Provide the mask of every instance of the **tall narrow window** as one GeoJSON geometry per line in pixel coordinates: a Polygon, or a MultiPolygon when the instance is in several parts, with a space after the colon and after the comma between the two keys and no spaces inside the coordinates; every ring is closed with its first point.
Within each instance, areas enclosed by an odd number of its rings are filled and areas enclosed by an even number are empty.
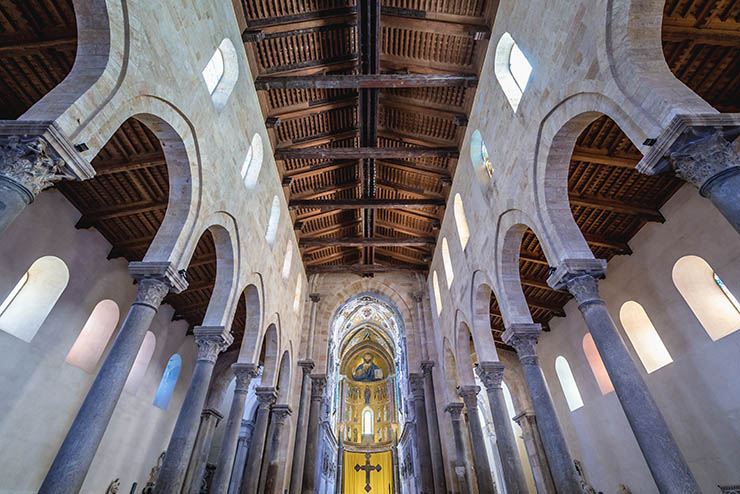
{"type": "Polygon", "coordinates": [[[489,179],[493,177],[494,167],[489,155],[486,145],[479,130],[475,130],[471,137],[470,148],[471,162],[476,170],[484,170],[487,177],[489,179]]]}
{"type": "Polygon", "coordinates": [[[277,232],[281,211],[280,203],[279,199],[277,195],[275,195],[272,202],[265,239],[270,247],[273,247],[275,240],[277,232]]]}
{"type": "Polygon", "coordinates": [[[26,342],[30,342],[36,334],[66,287],[69,279],[69,272],[65,263],[59,258],[52,256],[46,256],[38,259],[32,264],[28,270],[12,288],[0,307],[0,329],[26,342]]]}
{"type": "Polygon", "coordinates": [[[208,91],[217,110],[223,109],[235,85],[238,78],[238,59],[236,50],[230,39],[225,38],[215,51],[202,71],[202,76],[208,91]]]}
{"type": "Polygon", "coordinates": [[[701,257],[690,255],[681,258],[675,263],[672,272],[672,277],[674,284],[712,340],[715,341],[740,329],[740,303],[710,265],[701,257]]]}
{"type": "Polygon", "coordinates": [[[495,74],[500,85],[514,111],[516,112],[519,104],[530,78],[532,71],[532,67],[524,54],[509,33],[504,33],[500,39],[496,49],[494,65],[495,74]]]}
{"type": "Polygon", "coordinates": [[[143,379],[156,347],[156,337],[151,331],[147,331],[145,337],[134,362],[125,384],[124,390],[131,393],[136,393],[143,379]]]}
{"type": "Polygon", "coordinates": [[[556,359],[555,364],[556,373],[560,382],[561,387],[564,393],[570,411],[574,411],[583,406],[583,402],[575,380],[570,367],[566,359],[562,356],[558,356],[556,359]]]}
{"type": "Polygon", "coordinates": [[[166,410],[170,401],[178,379],[181,368],[182,362],[181,358],[178,354],[174,354],[169,360],[162,378],[153,403],[157,407],[166,410]]]}
{"type": "Polygon", "coordinates": [[[362,435],[373,435],[374,419],[374,415],[373,410],[369,407],[364,407],[362,414],[362,435]]]}
{"type": "Polygon", "coordinates": [[[286,252],[284,261],[282,269],[282,278],[285,279],[289,278],[291,268],[293,252],[293,248],[292,243],[288,242],[286,248],[286,252]]]}
{"type": "Polygon", "coordinates": [[[119,321],[119,307],[113,300],[103,300],[96,305],[86,322],[65,360],[69,363],[82,369],[88,373],[93,373],[98,362],[119,321]]]}
{"type": "Polygon", "coordinates": [[[434,271],[432,278],[434,295],[436,312],[438,316],[438,318],[441,313],[442,308],[441,301],[440,289],[439,287],[437,271],[434,271]]]}
{"type": "Polygon", "coordinates": [[[263,160],[263,155],[264,153],[261,135],[256,132],[253,137],[249,148],[241,169],[241,175],[244,184],[247,188],[249,190],[253,189],[257,183],[263,160]]]}
{"type": "Polygon", "coordinates": [[[452,266],[451,261],[448,245],[446,238],[443,238],[442,245],[442,250],[443,262],[446,278],[446,282],[448,289],[450,288],[454,278],[454,271],[452,266]]]}
{"type": "Polygon", "coordinates": [[[583,350],[596,381],[603,396],[614,390],[612,383],[598,351],[596,347],[591,334],[587,333],[584,337],[582,342],[583,350]]]}
{"type": "Polygon", "coordinates": [[[294,312],[298,313],[300,306],[302,287],[302,278],[298,277],[295,294],[294,296],[293,307],[294,312]]]}
{"type": "Polygon", "coordinates": [[[629,339],[648,373],[651,373],[672,362],[672,358],[646,312],[640,304],[634,301],[628,301],[623,304],[620,310],[620,320],[626,332],[629,339]]]}
{"type": "Polygon", "coordinates": [[[465,213],[462,199],[459,193],[457,193],[454,198],[454,214],[456,222],[458,234],[460,239],[461,247],[464,250],[468,242],[470,235],[468,224],[465,213]]]}

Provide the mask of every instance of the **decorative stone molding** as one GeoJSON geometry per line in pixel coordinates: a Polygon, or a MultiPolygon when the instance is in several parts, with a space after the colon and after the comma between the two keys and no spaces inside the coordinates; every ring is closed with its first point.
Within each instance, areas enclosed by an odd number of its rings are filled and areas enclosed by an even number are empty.
{"type": "Polygon", "coordinates": [[[0,175],[22,186],[31,196],[31,200],[44,189],[63,179],[78,180],[88,180],[96,174],[91,164],[76,150],[74,145],[64,134],[54,121],[0,120],[0,175]]]}
{"type": "Polygon", "coordinates": [[[298,361],[297,365],[302,368],[302,373],[303,377],[310,375],[315,366],[315,364],[313,360],[309,359],[305,360],[302,360],[298,361]]]}
{"type": "Polygon", "coordinates": [[[223,414],[219,411],[213,408],[206,408],[202,410],[201,416],[203,419],[207,419],[212,417],[215,418],[217,425],[223,418],[223,414]]]}
{"type": "Polygon", "coordinates": [[[488,361],[486,362],[481,362],[476,366],[475,371],[487,390],[498,389],[502,388],[502,384],[504,375],[504,363],[497,361],[488,361]]]}
{"type": "Polygon", "coordinates": [[[419,400],[424,400],[424,380],[423,375],[416,373],[411,373],[408,377],[409,387],[414,401],[419,400]]]}
{"type": "Polygon", "coordinates": [[[451,420],[455,421],[459,421],[461,416],[462,411],[464,407],[464,404],[460,402],[453,402],[448,404],[445,408],[445,412],[450,413],[451,420]]]}
{"type": "Polygon", "coordinates": [[[257,387],[255,391],[256,396],[259,403],[259,408],[265,408],[269,409],[276,401],[278,396],[275,387],[257,387]]]}
{"type": "Polygon", "coordinates": [[[568,289],[568,282],[572,279],[580,276],[587,275],[596,279],[600,279],[604,278],[607,267],[607,262],[602,259],[564,259],[548,278],[547,282],[550,287],[557,290],[568,289]]]}
{"type": "Polygon", "coordinates": [[[515,348],[522,364],[538,364],[538,359],[535,348],[541,332],[541,324],[513,324],[502,333],[502,340],[507,344],[515,348]]]}
{"type": "Polygon", "coordinates": [[[675,115],[670,123],[657,138],[655,144],[651,146],[635,169],[642,174],[654,175],[671,171],[672,166],[668,157],[672,152],[676,152],[684,146],[692,133],[722,130],[722,132],[729,133],[735,132],[740,126],[740,114],[724,113],[700,114],[695,115],[683,114],[675,115]]]}
{"type": "Polygon", "coordinates": [[[273,419],[276,426],[278,427],[283,425],[287,416],[291,415],[292,411],[289,405],[285,404],[281,404],[275,405],[272,408],[273,419]]]}
{"type": "Polygon", "coordinates": [[[246,363],[234,363],[231,367],[234,373],[235,379],[235,393],[240,393],[247,394],[251,380],[260,375],[260,369],[256,364],[246,363]]]}
{"type": "Polygon", "coordinates": [[[468,413],[472,413],[477,409],[478,395],[481,390],[480,386],[474,385],[467,385],[461,386],[458,390],[458,395],[462,398],[464,403],[468,410],[468,413]]]}
{"type": "Polygon", "coordinates": [[[158,279],[147,278],[139,281],[137,295],[134,304],[149,306],[156,311],[171,288],[166,282],[158,279]]]}
{"type": "Polygon", "coordinates": [[[322,399],[327,382],[326,375],[321,374],[317,375],[311,375],[311,380],[312,384],[311,389],[311,400],[319,401],[322,399]]]}
{"type": "Polygon", "coordinates": [[[233,337],[227,329],[219,326],[209,327],[201,327],[194,328],[193,332],[195,336],[195,340],[198,348],[197,360],[209,362],[215,364],[218,354],[230,346],[233,341],[233,337]]]}
{"type": "Polygon", "coordinates": [[[435,362],[431,360],[425,360],[423,361],[422,361],[420,365],[421,365],[422,373],[426,376],[431,373],[434,366],[435,366],[435,362]]]}
{"type": "Polygon", "coordinates": [[[734,144],[725,138],[724,132],[713,129],[699,128],[691,128],[681,139],[681,146],[666,157],[675,175],[698,188],[702,196],[706,196],[706,191],[715,179],[731,174],[740,173],[740,156],[734,144]]]}
{"type": "Polygon", "coordinates": [[[129,262],[129,272],[135,280],[154,279],[167,283],[169,290],[175,293],[180,293],[189,287],[183,272],[178,272],[177,268],[170,261],[159,262],[139,261],[129,262]]]}

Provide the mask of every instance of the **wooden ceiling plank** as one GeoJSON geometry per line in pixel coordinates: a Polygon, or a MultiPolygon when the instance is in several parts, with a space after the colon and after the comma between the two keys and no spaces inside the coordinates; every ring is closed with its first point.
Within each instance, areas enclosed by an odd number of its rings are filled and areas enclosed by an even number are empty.
{"type": "Polygon", "coordinates": [[[407,272],[414,273],[419,272],[423,273],[428,271],[427,265],[414,265],[396,266],[377,264],[352,264],[350,265],[339,265],[311,266],[307,268],[307,274],[322,273],[352,273],[362,275],[362,274],[393,273],[403,273],[407,272]]]}
{"type": "Polygon", "coordinates": [[[446,87],[476,87],[478,78],[476,74],[437,74],[433,73],[415,74],[358,74],[336,75],[319,74],[282,76],[259,76],[255,81],[255,88],[259,91],[274,89],[311,89],[326,88],[330,89],[391,88],[446,87]]]}
{"type": "Polygon", "coordinates": [[[324,199],[320,200],[291,200],[289,204],[289,209],[319,209],[323,210],[360,209],[364,208],[373,209],[377,208],[442,207],[446,206],[444,199],[394,199],[390,200],[378,199],[348,199],[344,200],[338,199],[324,199]]]}
{"type": "Polygon", "coordinates": [[[367,158],[372,159],[399,158],[403,159],[429,157],[457,158],[460,153],[456,147],[410,147],[384,148],[366,147],[344,148],[337,147],[331,148],[324,148],[312,147],[299,149],[291,148],[279,148],[275,150],[275,159],[360,159],[367,158]]]}
{"type": "Polygon", "coordinates": [[[621,201],[617,201],[598,197],[590,197],[571,193],[569,199],[571,206],[581,206],[637,216],[645,221],[662,223],[666,220],[659,211],[655,209],[632,204],[621,201]]]}
{"type": "Polygon", "coordinates": [[[419,246],[434,245],[436,241],[435,237],[395,238],[382,238],[378,237],[368,238],[311,238],[303,236],[300,240],[299,245],[307,247],[323,246],[342,247],[366,247],[371,246],[375,247],[382,246],[404,247],[411,246],[419,246]]]}

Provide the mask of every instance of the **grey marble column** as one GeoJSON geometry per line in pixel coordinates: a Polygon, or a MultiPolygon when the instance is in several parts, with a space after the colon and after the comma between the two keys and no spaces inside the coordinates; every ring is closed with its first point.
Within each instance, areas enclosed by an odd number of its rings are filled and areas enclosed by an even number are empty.
{"type": "Polygon", "coordinates": [[[495,494],[495,492],[490,465],[478,409],[478,394],[480,391],[480,386],[461,386],[458,392],[466,407],[472,443],[473,453],[473,459],[476,471],[478,488],[479,494],[495,494]]]}
{"type": "Polygon", "coordinates": [[[279,494],[282,487],[281,478],[278,471],[283,440],[285,421],[292,412],[288,404],[273,405],[271,422],[273,429],[264,483],[265,487],[263,493],[266,494],[279,494]]]}
{"type": "Polygon", "coordinates": [[[465,446],[463,440],[461,421],[461,416],[464,405],[459,402],[453,402],[446,406],[445,411],[449,413],[452,425],[456,456],[455,463],[455,471],[458,481],[460,492],[464,494],[470,493],[469,486],[469,481],[467,477],[467,473],[465,455],[465,446]]]}
{"type": "Polygon", "coordinates": [[[236,457],[234,463],[232,474],[229,486],[229,494],[238,494],[242,478],[246,464],[247,458],[252,436],[254,431],[254,422],[243,420],[242,423],[242,431],[239,438],[236,457]]]}
{"type": "Polygon", "coordinates": [[[75,149],[54,123],[46,122],[13,121],[2,123],[0,139],[0,233],[2,233],[35,197],[43,190],[62,180],[85,180],[93,177],[95,173],[93,168],[75,149]],[[16,135],[6,135],[14,129],[20,132],[16,135]],[[62,150],[63,156],[58,150],[62,150]]]}
{"type": "Polygon", "coordinates": [[[170,290],[181,292],[188,284],[166,263],[130,263],[130,270],[135,278],[139,278],[138,294],[118,334],[80,408],[39,490],[39,494],[78,494],[115,408],[140,347],[162,300],[170,290]]]}
{"type": "Polygon", "coordinates": [[[593,259],[566,259],[548,279],[548,284],[559,288],[566,287],[576,300],[606,368],[620,402],[658,488],[661,492],[681,494],[697,493],[701,492],[677,444],[635,364],[604,303],[599,294],[597,278],[603,277],[606,270],[606,261],[593,259]]]}
{"type": "Polygon", "coordinates": [[[231,365],[236,380],[234,393],[221,447],[217,465],[211,485],[210,494],[226,494],[228,489],[236,454],[237,444],[248,391],[251,380],[260,374],[259,368],[256,364],[242,363],[236,363],[231,365]]]}
{"type": "Polygon", "coordinates": [[[201,489],[201,481],[205,474],[207,461],[216,427],[217,427],[223,417],[222,413],[217,410],[210,408],[205,408],[201,414],[200,424],[193,449],[189,466],[186,474],[183,493],[192,494],[199,494],[201,489]]]}
{"type": "Polygon", "coordinates": [[[310,399],[310,393],[311,385],[310,374],[315,366],[313,360],[303,360],[298,363],[302,370],[302,376],[300,397],[293,457],[291,472],[290,489],[290,494],[300,494],[303,477],[303,471],[306,449],[308,412],[310,399]]]}
{"type": "Polygon", "coordinates": [[[233,341],[233,337],[225,327],[196,327],[193,331],[198,349],[197,360],[185,398],[180,410],[154,490],[154,494],[168,494],[181,492],[198,430],[199,417],[204,405],[214,366],[219,353],[226,349],[233,341]]]}
{"type": "Polygon", "coordinates": [[[277,393],[274,387],[258,387],[256,390],[256,395],[259,402],[255,424],[255,429],[251,441],[240,489],[240,494],[257,494],[257,490],[259,483],[261,466],[266,442],[268,424],[270,416],[270,409],[277,399],[277,393]]]}
{"type": "Polygon", "coordinates": [[[504,364],[495,361],[480,362],[476,368],[476,372],[481,380],[485,387],[496,433],[496,445],[501,461],[504,480],[508,493],[527,492],[526,482],[518,451],[510,417],[505,402],[502,386],[504,371],[504,364]]]}
{"type": "MultiPolygon", "coordinates": [[[[430,443],[430,436],[427,421],[427,416],[424,392],[424,379],[423,375],[413,373],[409,375],[409,383],[415,414],[417,444],[419,449],[419,460],[421,465],[432,465],[432,461],[430,443]]],[[[432,494],[434,491],[434,480],[432,475],[421,475],[420,494],[432,494]]]]}
{"type": "Polygon", "coordinates": [[[304,465],[302,489],[302,494],[313,494],[315,489],[317,459],[320,440],[320,434],[319,422],[321,411],[321,407],[323,396],[327,381],[325,375],[311,375],[311,400],[309,414],[307,437],[307,442],[304,465]]]}
{"type": "Polygon", "coordinates": [[[530,396],[537,415],[542,438],[555,485],[558,492],[569,493],[575,493],[580,492],[580,482],[552,401],[550,393],[536,355],[535,346],[541,332],[540,324],[513,324],[503,333],[502,338],[504,342],[515,348],[521,363],[530,396]]]}
{"type": "Polygon", "coordinates": [[[424,387],[427,415],[427,424],[429,432],[430,453],[432,460],[432,466],[434,481],[434,490],[435,494],[445,494],[447,491],[439,426],[434,389],[432,368],[435,362],[427,360],[422,362],[421,366],[424,377],[424,387]]]}
{"type": "Polygon", "coordinates": [[[522,437],[532,471],[535,484],[538,494],[556,494],[555,488],[550,470],[536,423],[536,417],[533,411],[526,410],[513,418],[519,425],[522,431],[522,437]]]}
{"type": "Polygon", "coordinates": [[[698,188],[700,195],[709,199],[732,225],[740,234],[740,153],[734,142],[730,142],[736,135],[728,136],[730,140],[725,137],[725,132],[714,127],[700,127],[691,129],[674,143],[668,156],[668,161],[675,175],[698,188]]]}

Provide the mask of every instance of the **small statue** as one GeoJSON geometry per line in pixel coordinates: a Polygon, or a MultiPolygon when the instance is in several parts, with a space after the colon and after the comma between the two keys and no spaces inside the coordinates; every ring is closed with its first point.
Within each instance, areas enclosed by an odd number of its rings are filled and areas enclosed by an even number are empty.
{"type": "Polygon", "coordinates": [[[106,489],[106,494],[118,494],[120,486],[120,479],[116,477],[110,484],[107,490],[106,489]]]}

